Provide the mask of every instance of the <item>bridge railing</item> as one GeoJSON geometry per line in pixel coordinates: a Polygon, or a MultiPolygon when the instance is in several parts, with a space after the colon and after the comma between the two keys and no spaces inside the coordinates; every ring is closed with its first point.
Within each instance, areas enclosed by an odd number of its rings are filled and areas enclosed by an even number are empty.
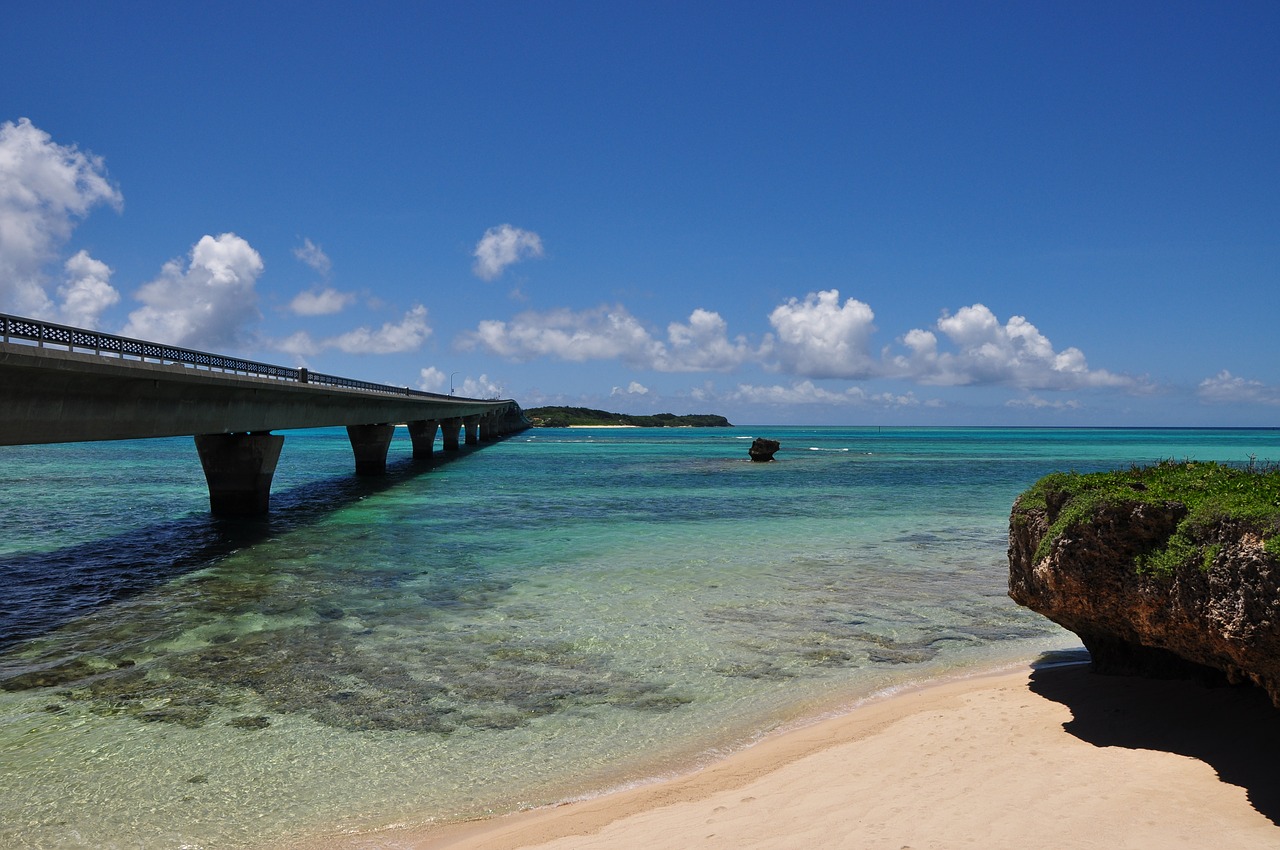
{"type": "Polygon", "coordinates": [[[312,372],[305,368],[293,368],[166,345],[0,313],[0,338],[7,343],[13,340],[35,342],[40,348],[50,344],[70,351],[91,352],[95,355],[183,365],[189,367],[284,381],[425,398],[446,399],[454,396],[312,372]]]}

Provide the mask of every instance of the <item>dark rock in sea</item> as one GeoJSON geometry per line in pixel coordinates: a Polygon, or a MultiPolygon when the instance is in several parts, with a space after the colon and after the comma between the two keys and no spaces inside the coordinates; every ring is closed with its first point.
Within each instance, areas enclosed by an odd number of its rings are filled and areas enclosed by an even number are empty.
{"type": "Polygon", "coordinates": [[[753,442],[749,450],[749,454],[752,461],[763,462],[772,461],[774,454],[780,449],[780,442],[764,438],[756,438],[753,442]]]}
{"type": "Polygon", "coordinates": [[[1257,684],[1280,708],[1280,559],[1266,549],[1256,526],[1224,517],[1195,528],[1194,554],[1169,569],[1141,568],[1154,554],[1168,549],[1175,532],[1185,535],[1189,507],[1173,498],[1148,499],[1144,488],[1132,487],[1133,496],[1072,506],[1073,494],[1051,488],[1019,497],[1011,514],[1009,541],[1009,596],[1077,634],[1090,652],[1094,669],[1103,673],[1257,684]]]}

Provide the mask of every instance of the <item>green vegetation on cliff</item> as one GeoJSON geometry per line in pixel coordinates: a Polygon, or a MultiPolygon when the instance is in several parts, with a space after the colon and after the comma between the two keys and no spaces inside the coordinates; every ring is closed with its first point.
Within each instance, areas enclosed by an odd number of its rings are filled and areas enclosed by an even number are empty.
{"type": "Polygon", "coordinates": [[[1180,566],[1196,564],[1207,570],[1216,556],[1223,528],[1259,534],[1268,553],[1280,557],[1280,468],[1274,466],[1238,468],[1212,463],[1166,461],[1152,466],[1091,474],[1055,473],[1040,480],[1020,497],[1012,521],[1024,522],[1032,511],[1044,511],[1051,525],[1035,555],[1037,562],[1046,555],[1053,540],[1077,524],[1088,522],[1103,508],[1120,505],[1181,504],[1187,512],[1163,548],[1140,555],[1135,566],[1141,572],[1170,575],[1180,566]]]}
{"type": "Polygon", "coordinates": [[[731,427],[731,423],[723,416],[706,414],[678,415],[667,413],[642,416],[623,414],[578,407],[539,407],[525,410],[525,415],[535,427],[606,426],[665,427],[731,427]]]}

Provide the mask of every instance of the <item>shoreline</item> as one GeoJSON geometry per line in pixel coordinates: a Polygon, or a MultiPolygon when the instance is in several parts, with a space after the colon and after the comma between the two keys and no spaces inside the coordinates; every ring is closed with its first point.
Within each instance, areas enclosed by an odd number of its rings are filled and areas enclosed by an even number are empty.
{"type": "Polygon", "coordinates": [[[547,807],[477,821],[339,836],[298,845],[319,848],[403,848],[407,850],[652,850],[703,847],[941,848],[972,839],[989,848],[1140,847],[1275,847],[1280,841],[1280,786],[1268,768],[1280,757],[1280,714],[1252,689],[1206,689],[1192,683],[1098,676],[1081,664],[1024,666],[935,682],[869,700],[843,713],[784,731],[695,772],[547,807]]]}

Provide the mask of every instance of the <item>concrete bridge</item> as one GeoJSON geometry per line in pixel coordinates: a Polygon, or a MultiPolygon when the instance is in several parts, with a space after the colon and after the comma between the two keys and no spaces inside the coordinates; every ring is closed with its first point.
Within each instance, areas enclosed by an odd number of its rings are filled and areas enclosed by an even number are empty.
{"type": "Polygon", "coordinates": [[[430,460],[438,430],[445,452],[458,452],[460,440],[473,446],[529,427],[517,402],[463,398],[360,381],[142,341],[0,314],[0,446],[193,435],[209,488],[211,512],[226,516],[259,515],[268,511],[271,482],[285,438],[272,430],[346,426],[353,450],[356,475],[378,475],[386,472],[387,451],[397,424],[407,424],[415,460],[430,460]]]}

